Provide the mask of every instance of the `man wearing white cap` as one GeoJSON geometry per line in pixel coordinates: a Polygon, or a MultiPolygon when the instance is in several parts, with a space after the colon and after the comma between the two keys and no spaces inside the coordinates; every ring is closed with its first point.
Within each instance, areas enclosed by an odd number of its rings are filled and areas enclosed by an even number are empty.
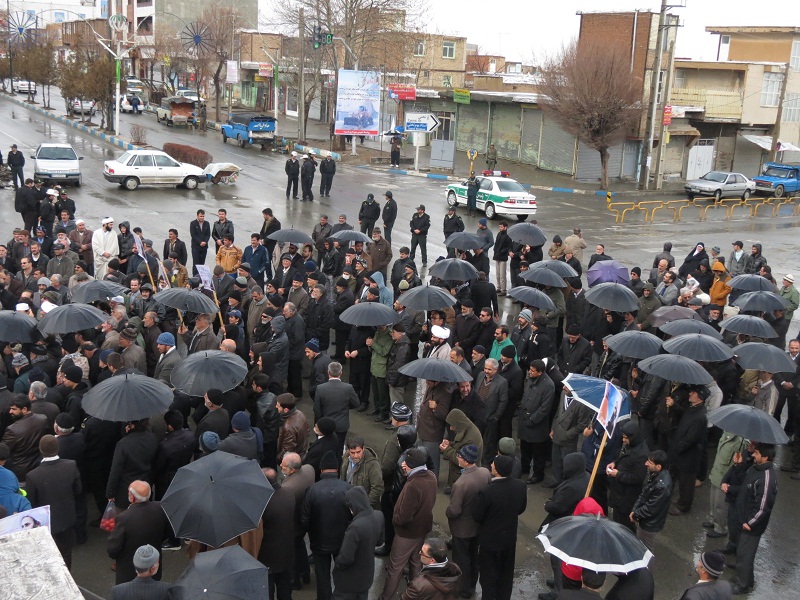
{"type": "Polygon", "coordinates": [[[93,232],[92,237],[92,249],[94,257],[95,277],[98,280],[103,280],[107,272],[108,262],[119,255],[119,250],[117,234],[114,231],[114,219],[110,217],[104,217],[101,222],[101,228],[93,232]]]}
{"type": "Polygon", "coordinates": [[[313,152],[311,156],[303,154],[304,161],[301,170],[302,197],[301,201],[314,201],[313,187],[313,183],[316,170],[316,164],[313,158],[313,152]]]}
{"type": "Polygon", "coordinates": [[[794,285],[794,276],[790,273],[783,277],[782,285],[778,292],[779,295],[785,299],[788,304],[784,316],[787,322],[791,322],[794,311],[800,306],[800,294],[794,285]]]}
{"type": "Polygon", "coordinates": [[[75,222],[75,229],[69,232],[68,237],[69,241],[76,247],[80,258],[92,270],[90,275],[94,272],[93,267],[94,263],[92,249],[92,238],[93,232],[87,228],[84,219],[77,219],[75,222]]]}
{"type": "Polygon", "coordinates": [[[147,544],[138,548],[133,557],[133,564],[136,571],[136,578],[129,582],[116,585],[111,589],[110,600],[137,600],[141,599],[154,600],[168,600],[170,583],[154,580],[153,576],[159,571],[160,559],[158,550],[151,545],[147,544]]]}
{"type": "Polygon", "coordinates": [[[437,325],[431,326],[431,339],[429,344],[426,344],[424,351],[424,358],[437,358],[445,360],[449,360],[451,347],[447,341],[450,336],[450,329],[437,325]]]}
{"type": "Polygon", "coordinates": [[[288,201],[290,194],[290,190],[292,193],[292,198],[296,200],[298,199],[298,183],[300,172],[300,165],[297,159],[297,152],[292,151],[291,156],[286,162],[285,167],[285,171],[287,178],[286,198],[288,201]]]}

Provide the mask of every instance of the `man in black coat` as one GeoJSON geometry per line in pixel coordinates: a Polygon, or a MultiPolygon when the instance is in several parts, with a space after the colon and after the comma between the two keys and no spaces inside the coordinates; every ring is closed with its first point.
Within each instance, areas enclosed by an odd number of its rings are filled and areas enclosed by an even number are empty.
{"type": "Polygon", "coordinates": [[[492,308],[488,305],[483,305],[479,313],[478,317],[480,325],[473,349],[477,346],[481,346],[486,349],[491,349],[494,342],[494,335],[498,324],[493,318],[492,308]]]}
{"type": "Polygon", "coordinates": [[[115,500],[116,505],[121,508],[127,508],[129,495],[128,490],[131,483],[136,480],[152,481],[152,468],[158,449],[158,439],[154,433],[147,430],[148,419],[140,421],[128,423],[125,428],[125,435],[116,445],[106,488],[106,497],[110,500],[115,500]]]}
{"type": "Polygon", "coordinates": [[[291,489],[285,488],[278,483],[276,470],[270,468],[261,469],[274,490],[269,502],[262,516],[263,528],[270,533],[263,536],[258,556],[258,561],[268,567],[269,573],[270,597],[277,596],[277,600],[291,600],[292,594],[292,587],[291,576],[295,555],[294,551],[287,549],[287,540],[294,540],[294,528],[295,496],[291,489]]]}
{"type": "Polygon", "coordinates": [[[333,579],[335,588],[333,597],[337,600],[367,600],[369,591],[375,578],[375,566],[374,549],[383,544],[383,518],[381,513],[372,509],[366,491],[359,486],[347,491],[345,497],[349,509],[353,517],[345,532],[339,551],[334,560],[333,579]]]}
{"type": "Polygon", "coordinates": [[[138,548],[133,557],[133,562],[137,577],[132,581],[114,586],[111,590],[110,600],[169,600],[169,593],[170,583],[153,580],[153,576],[160,568],[159,551],[151,545],[145,545],[138,548]]]}
{"type": "Polygon", "coordinates": [[[724,569],[725,563],[724,555],[719,552],[708,551],[701,554],[695,565],[695,569],[698,575],[698,583],[686,589],[680,600],[728,600],[732,598],[731,584],[727,581],[719,579],[724,569]]]}
{"type": "Polygon", "coordinates": [[[331,362],[328,366],[328,381],[317,387],[313,407],[315,422],[324,417],[331,417],[335,423],[335,434],[338,439],[340,449],[344,444],[350,424],[349,417],[349,409],[359,407],[359,399],[352,385],[341,381],[342,365],[337,362],[331,362]]]}
{"type": "Polygon", "coordinates": [[[196,212],[196,219],[190,223],[190,228],[191,247],[193,263],[193,275],[197,276],[197,265],[205,265],[208,249],[208,245],[211,235],[211,231],[209,223],[205,221],[205,211],[201,209],[196,212]]]}
{"type": "Polygon", "coordinates": [[[185,427],[184,416],[177,410],[173,409],[168,411],[164,416],[167,429],[166,437],[160,441],[153,467],[153,477],[155,484],[155,499],[160,500],[166,491],[179,468],[188,464],[191,460],[196,443],[195,437],[191,430],[185,427]]]}
{"type": "MultiPolygon", "coordinates": [[[[464,231],[465,227],[463,221],[456,211],[456,206],[448,206],[447,213],[443,220],[443,233],[445,242],[452,234],[464,231]]],[[[448,246],[447,251],[447,258],[454,258],[456,249],[448,246]]]]}
{"type": "Polygon", "coordinates": [[[305,336],[307,341],[316,338],[319,343],[319,348],[322,352],[328,350],[330,343],[330,330],[334,325],[334,318],[333,307],[326,294],[325,285],[317,284],[310,291],[311,298],[305,316],[306,325],[305,336]]]}
{"type": "Polygon", "coordinates": [[[365,201],[363,201],[358,214],[358,221],[360,225],[360,231],[366,235],[371,235],[371,234],[376,222],[381,215],[381,208],[379,204],[375,202],[374,195],[369,193],[365,201]]]}
{"type": "Polygon", "coordinates": [[[570,373],[583,374],[586,369],[590,366],[592,359],[592,349],[588,340],[581,335],[581,328],[576,324],[572,324],[567,330],[567,336],[562,342],[558,358],[558,366],[562,373],[570,373]]]}
{"type": "Polygon", "coordinates": [[[398,207],[396,202],[393,198],[393,191],[387,190],[384,196],[386,200],[382,210],[381,217],[383,222],[385,239],[391,244],[391,235],[394,224],[396,220],[398,207]]]}
{"type": "Polygon", "coordinates": [[[413,215],[410,221],[411,241],[411,261],[415,259],[417,246],[420,247],[423,267],[427,266],[427,235],[431,224],[430,217],[425,211],[426,209],[424,205],[419,205],[416,209],[417,212],[413,215]]]}
{"type": "MultiPolygon", "coordinates": [[[[706,408],[704,403],[710,394],[706,386],[694,386],[689,389],[689,405],[682,414],[674,433],[669,442],[669,456],[672,479],[678,483],[679,495],[676,506],[670,510],[670,515],[677,516],[688,513],[691,508],[696,487],[695,483],[699,472],[703,447],[706,443],[707,427],[706,408]]],[[[667,408],[673,408],[677,403],[671,396],[667,396],[666,401],[667,408]]]]}
{"type": "MultiPolygon", "coordinates": [[[[132,580],[137,576],[133,561],[133,557],[139,547],[148,544],[156,548],[160,548],[164,540],[173,535],[171,526],[159,502],[150,501],[151,487],[147,482],[137,480],[130,484],[128,492],[129,507],[117,516],[115,529],[111,533],[107,541],[107,551],[110,558],[116,560],[116,584],[125,583],[132,580]]],[[[161,572],[160,566],[158,570],[152,578],[160,582],[161,572]]]]}
{"type": "Polygon", "coordinates": [[[319,168],[321,176],[320,188],[319,192],[321,197],[330,197],[330,191],[333,179],[336,172],[336,163],[329,154],[320,164],[319,168]]]}
{"type": "Polygon", "coordinates": [[[297,152],[292,150],[290,158],[285,162],[285,172],[287,177],[286,198],[288,201],[291,191],[292,198],[296,200],[298,199],[298,182],[300,174],[300,164],[297,158],[297,152]]]}
{"type": "Polygon", "coordinates": [[[530,475],[527,484],[535,484],[543,481],[544,477],[545,464],[548,457],[548,447],[550,426],[549,419],[554,398],[554,384],[545,372],[545,365],[541,360],[535,359],[530,364],[521,402],[519,408],[517,425],[520,444],[522,476],[530,475]]]}
{"type": "Polygon", "coordinates": [[[476,345],[481,326],[481,322],[474,312],[474,302],[470,299],[464,299],[461,303],[461,313],[456,316],[451,338],[457,347],[461,347],[464,351],[464,356],[470,359],[473,347],[476,345]]]}
{"type": "Polygon", "coordinates": [[[169,228],[168,238],[164,242],[162,257],[163,261],[169,258],[171,253],[178,254],[177,258],[181,265],[186,265],[188,261],[188,255],[185,242],[179,239],[177,229],[173,228],[169,228]]]}
{"type": "Polygon", "coordinates": [[[338,478],[339,461],[335,452],[329,450],[320,460],[320,480],[309,488],[306,493],[301,512],[301,523],[304,530],[308,533],[311,551],[314,558],[314,566],[316,578],[317,600],[330,600],[332,595],[331,582],[331,565],[335,556],[339,554],[345,532],[351,521],[350,510],[346,500],[346,494],[352,488],[351,484],[338,478]]]}
{"type": "Polygon", "coordinates": [[[473,517],[479,526],[478,530],[480,582],[482,590],[482,600],[509,600],[512,592],[515,561],[515,552],[519,515],[525,511],[527,504],[527,493],[525,484],[521,481],[510,477],[513,464],[513,457],[497,455],[491,465],[492,481],[479,492],[473,508],[473,517]]]}
{"type": "Polygon", "coordinates": [[[617,459],[608,464],[606,473],[608,478],[609,498],[608,506],[613,511],[612,515],[613,520],[629,528],[635,533],[636,527],[629,517],[639,495],[647,475],[647,469],[645,465],[647,459],[648,447],[639,434],[639,428],[637,423],[628,420],[622,427],[622,448],[617,459]]]}
{"type": "Polygon", "coordinates": [[[492,259],[495,263],[497,290],[498,294],[502,296],[506,295],[508,289],[507,282],[507,270],[509,255],[512,249],[513,243],[507,232],[508,228],[508,222],[504,220],[499,223],[499,232],[494,241],[493,254],[492,259]]]}
{"type": "Polygon", "coordinates": [[[487,274],[483,270],[479,269],[478,280],[472,283],[470,287],[470,297],[475,306],[480,307],[491,307],[495,317],[499,316],[499,308],[497,292],[496,286],[487,280],[487,274]]]}
{"type": "Polygon", "coordinates": [[[313,431],[317,437],[316,441],[311,444],[308,451],[303,459],[303,464],[311,465],[314,469],[315,473],[315,481],[319,481],[321,476],[320,467],[323,456],[330,451],[337,455],[341,455],[342,451],[342,444],[339,443],[338,438],[335,434],[335,421],[329,417],[322,417],[313,425],[313,431]]]}
{"type": "Polygon", "coordinates": [[[515,348],[513,345],[502,347],[498,374],[508,381],[508,402],[504,411],[499,417],[498,426],[498,434],[500,438],[512,436],[512,422],[521,401],[523,392],[523,387],[526,375],[522,370],[516,360],[515,348]]]}
{"type": "Polygon", "coordinates": [[[33,508],[50,505],[50,528],[52,536],[68,569],[71,569],[72,559],[72,548],[75,540],[76,510],[76,502],[82,490],[80,474],[75,461],[59,458],[59,443],[54,435],[44,435],[39,442],[39,450],[42,456],[41,464],[27,474],[26,487],[27,496],[33,508]]]}
{"type": "Polygon", "coordinates": [[[316,171],[316,164],[312,156],[307,155],[303,155],[303,163],[300,169],[301,172],[302,202],[309,201],[313,201],[314,197],[313,192],[313,182],[316,171]]]}
{"type": "Polygon", "coordinates": [[[67,413],[61,413],[56,418],[54,429],[59,448],[57,453],[60,458],[74,461],[81,476],[81,492],[76,498],[75,510],[76,514],[75,535],[76,543],[80,545],[87,541],[86,525],[87,521],[87,511],[86,498],[88,477],[85,458],[86,446],[84,435],[79,431],[75,431],[75,425],[71,416],[67,413]]]}

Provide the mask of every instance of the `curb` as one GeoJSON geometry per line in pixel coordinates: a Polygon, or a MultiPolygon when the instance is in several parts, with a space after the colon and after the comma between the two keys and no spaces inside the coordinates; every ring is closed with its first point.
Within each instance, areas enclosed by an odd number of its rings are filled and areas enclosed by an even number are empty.
{"type": "Polygon", "coordinates": [[[135,145],[113,135],[109,135],[72,120],[56,114],[43,108],[36,106],[9,96],[7,99],[29,110],[46,116],[63,124],[68,125],[84,133],[87,133],[104,141],[125,150],[133,150],[142,149],[142,147],[135,145]]]}

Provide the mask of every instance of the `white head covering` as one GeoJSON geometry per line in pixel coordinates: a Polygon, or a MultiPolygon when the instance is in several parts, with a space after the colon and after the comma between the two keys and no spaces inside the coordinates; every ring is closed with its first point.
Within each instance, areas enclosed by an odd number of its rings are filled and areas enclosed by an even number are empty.
{"type": "Polygon", "coordinates": [[[101,224],[105,225],[106,224],[113,223],[114,221],[114,219],[110,217],[106,217],[101,220],[101,224]]]}
{"type": "Polygon", "coordinates": [[[51,195],[58,196],[58,191],[55,191],[57,190],[50,188],[52,189],[48,189],[46,192],[47,195],[51,195]]]}
{"type": "Polygon", "coordinates": [[[58,306],[46,300],[42,302],[41,309],[45,314],[58,306]]]}
{"type": "Polygon", "coordinates": [[[295,156],[295,157],[299,154],[295,151],[292,151],[291,154],[291,156],[295,156]]]}
{"type": "Polygon", "coordinates": [[[431,335],[438,338],[443,339],[448,339],[450,335],[450,329],[436,325],[431,327],[431,335]]]}

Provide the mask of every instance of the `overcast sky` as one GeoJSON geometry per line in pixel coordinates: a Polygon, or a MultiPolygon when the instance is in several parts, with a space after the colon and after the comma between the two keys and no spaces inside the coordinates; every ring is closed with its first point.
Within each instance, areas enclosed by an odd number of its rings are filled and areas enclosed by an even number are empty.
{"type": "MultiPolygon", "coordinates": [[[[662,3],[657,0],[553,0],[548,1],[512,0],[430,0],[429,24],[428,31],[468,37],[468,42],[480,45],[482,53],[502,55],[511,60],[532,61],[534,56],[553,51],[577,36],[580,18],[575,12],[631,11],[635,9],[658,12],[662,3]]],[[[685,4],[686,8],[673,8],[669,12],[680,16],[682,26],[678,33],[676,55],[683,58],[715,60],[718,36],[705,32],[705,26],[772,25],[800,27],[800,13],[795,0],[672,0],[672,5],[685,4]],[[795,17],[791,22],[787,20],[792,13],[795,17]]]]}

